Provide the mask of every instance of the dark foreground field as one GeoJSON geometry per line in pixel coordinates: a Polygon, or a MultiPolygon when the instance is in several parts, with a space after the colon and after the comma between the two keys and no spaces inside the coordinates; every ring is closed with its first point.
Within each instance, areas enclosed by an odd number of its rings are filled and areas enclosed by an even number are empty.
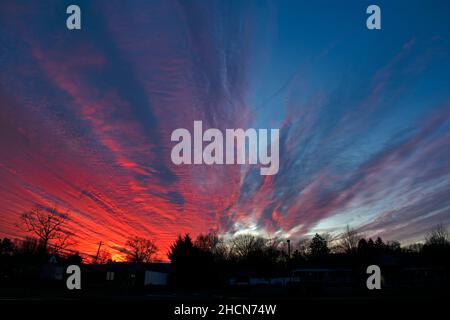
{"type": "Polygon", "coordinates": [[[53,315],[52,317],[62,318],[67,316],[113,318],[174,319],[299,319],[312,315],[320,319],[326,316],[362,319],[369,317],[387,317],[397,314],[403,318],[421,315],[428,317],[448,310],[448,292],[428,290],[422,292],[417,290],[380,290],[376,292],[368,292],[331,294],[318,292],[305,294],[282,288],[253,287],[215,291],[173,291],[168,289],[132,291],[126,290],[120,291],[96,290],[72,292],[56,290],[55,288],[39,289],[0,289],[0,310],[9,310],[13,314],[31,316],[53,315]],[[206,315],[194,314],[176,314],[183,310],[192,310],[200,307],[209,309],[206,315]],[[267,305],[276,308],[273,313],[264,312],[267,305]]]}

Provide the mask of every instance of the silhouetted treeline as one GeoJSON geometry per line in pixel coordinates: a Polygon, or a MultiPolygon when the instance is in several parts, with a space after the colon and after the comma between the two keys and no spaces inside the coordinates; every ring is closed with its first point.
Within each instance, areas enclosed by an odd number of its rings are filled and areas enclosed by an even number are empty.
{"type": "MultiPolygon", "coordinates": [[[[167,255],[171,262],[170,285],[180,288],[217,288],[223,286],[230,277],[241,278],[254,277],[268,279],[291,276],[293,270],[300,268],[349,268],[363,272],[368,265],[375,264],[392,268],[399,266],[404,268],[433,267],[448,272],[450,264],[450,240],[448,231],[441,226],[437,226],[425,237],[424,242],[401,247],[399,242],[385,241],[379,237],[375,239],[367,238],[350,228],[340,235],[334,237],[328,234],[316,234],[312,237],[288,241],[284,239],[271,239],[249,234],[242,234],[231,237],[222,237],[212,231],[206,234],[201,234],[193,239],[189,234],[181,235],[171,245],[167,255]]],[[[96,256],[81,255],[75,252],[57,250],[48,243],[43,243],[42,239],[30,238],[15,241],[5,238],[0,240],[0,282],[16,279],[38,278],[39,266],[48,262],[50,257],[57,257],[59,264],[102,263],[111,261],[109,253],[103,255],[100,246],[96,256]]],[[[154,261],[157,250],[156,241],[138,237],[131,237],[123,246],[129,262],[138,263],[150,263],[154,261]]]]}
{"type": "Polygon", "coordinates": [[[0,282],[14,285],[31,284],[38,282],[42,277],[42,266],[47,265],[52,258],[57,259],[58,263],[62,265],[81,264],[83,259],[78,252],[64,251],[44,243],[38,239],[32,237],[28,237],[22,240],[12,240],[8,238],[0,239],[0,282]]]}
{"type": "Polygon", "coordinates": [[[408,267],[426,267],[445,268],[448,272],[450,264],[450,241],[448,233],[442,226],[438,226],[428,234],[424,242],[403,247],[398,242],[392,241],[385,242],[379,237],[375,239],[366,238],[349,228],[336,239],[327,234],[316,234],[310,239],[302,239],[289,248],[286,240],[276,239],[269,239],[248,234],[243,234],[227,239],[218,237],[216,233],[200,234],[194,242],[188,234],[179,237],[172,245],[168,255],[173,265],[172,284],[181,287],[204,287],[219,286],[224,284],[224,280],[232,276],[267,278],[289,276],[295,268],[349,268],[365,273],[365,268],[372,263],[389,268],[408,267]]]}

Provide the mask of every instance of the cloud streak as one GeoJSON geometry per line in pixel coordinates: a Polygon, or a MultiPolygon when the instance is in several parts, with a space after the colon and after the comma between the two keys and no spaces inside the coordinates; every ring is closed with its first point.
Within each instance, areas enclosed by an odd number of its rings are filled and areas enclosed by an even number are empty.
{"type": "MultiPolygon", "coordinates": [[[[333,38],[315,31],[317,40],[313,42],[303,30],[308,21],[297,19],[285,5],[264,5],[192,1],[161,1],[127,5],[120,1],[97,4],[82,1],[83,27],[80,32],[70,32],[59,25],[64,4],[18,3],[6,1],[1,4],[0,40],[3,48],[0,57],[0,236],[23,237],[25,232],[17,227],[20,215],[35,203],[70,211],[70,229],[74,234],[80,251],[95,255],[98,242],[103,241],[116,257],[123,256],[125,242],[130,235],[152,238],[158,243],[160,259],[165,259],[168,246],[179,233],[189,232],[194,235],[214,228],[225,234],[251,232],[273,236],[298,237],[317,231],[337,232],[348,224],[370,234],[408,242],[418,240],[437,222],[449,223],[450,156],[447,145],[450,139],[449,61],[448,34],[405,36],[394,32],[387,47],[387,40],[371,42],[373,51],[356,52],[370,40],[361,30],[353,34],[359,45],[345,37],[350,32],[345,25],[332,31],[333,38]],[[170,133],[177,128],[191,128],[194,120],[202,120],[205,128],[280,128],[280,172],[274,176],[260,176],[258,166],[175,166],[170,159],[170,133]],[[356,54],[366,57],[355,61],[356,54]],[[261,19],[271,28],[261,26],[261,19]]],[[[448,25],[448,21],[434,19],[434,26],[448,25]]]]}

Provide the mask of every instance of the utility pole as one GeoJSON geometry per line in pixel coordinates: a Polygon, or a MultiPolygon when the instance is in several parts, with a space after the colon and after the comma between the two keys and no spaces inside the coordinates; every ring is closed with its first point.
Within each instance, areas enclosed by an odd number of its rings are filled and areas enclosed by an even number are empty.
{"type": "Polygon", "coordinates": [[[102,245],[102,241],[100,241],[99,244],[97,252],[95,259],[94,264],[96,264],[99,256],[100,249],[102,245]]]}

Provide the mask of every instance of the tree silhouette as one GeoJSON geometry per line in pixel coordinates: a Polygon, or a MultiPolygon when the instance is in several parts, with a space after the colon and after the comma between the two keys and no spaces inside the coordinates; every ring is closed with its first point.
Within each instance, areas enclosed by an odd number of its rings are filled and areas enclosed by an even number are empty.
{"type": "Polygon", "coordinates": [[[377,237],[377,238],[375,242],[375,247],[378,251],[382,251],[384,250],[386,246],[382,239],[380,238],[382,237],[377,237]]]}
{"type": "Polygon", "coordinates": [[[194,251],[195,251],[193,242],[189,234],[185,234],[184,238],[180,235],[177,239],[170,247],[169,251],[168,256],[172,263],[176,263],[193,255],[194,251]]]}
{"type": "Polygon", "coordinates": [[[427,258],[432,264],[441,265],[445,265],[450,268],[450,236],[448,230],[446,230],[442,224],[438,224],[427,234],[425,238],[425,242],[423,246],[423,252],[427,258]]]}
{"type": "Polygon", "coordinates": [[[213,253],[220,242],[220,240],[218,236],[216,231],[211,231],[206,234],[199,234],[197,237],[195,241],[195,247],[196,247],[204,251],[210,252],[213,253]]]}
{"type": "Polygon", "coordinates": [[[185,234],[184,236],[178,236],[177,240],[171,245],[168,254],[169,259],[171,260],[172,266],[171,282],[174,286],[184,288],[191,287],[195,287],[199,285],[199,281],[201,278],[199,268],[201,268],[202,261],[200,261],[200,249],[196,248],[189,234],[185,234]]]}
{"type": "Polygon", "coordinates": [[[66,262],[66,263],[70,265],[73,264],[78,265],[82,264],[83,260],[84,259],[80,256],[79,252],[75,252],[67,257],[66,262]]]}
{"type": "Polygon", "coordinates": [[[322,236],[316,233],[314,237],[312,239],[309,246],[310,250],[309,253],[312,258],[318,258],[323,257],[329,254],[329,250],[327,242],[322,236]]]}
{"type": "Polygon", "coordinates": [[[369,249],[369,246],[367,240],[363,238],[361,238],[358,242],[358,244],[357,249],[359,254],[367,254],[369,249]]]}
{"type": "Polygon", "coordinates": [[[386,247],[387,251],[392,253],[393,252],[400,252],[401,250],[401,246],[399,242],[397,241],[388,241],[386,245],[386,247]]]}
{"type": "Polygon", "coordinates": [[[220,280],[221,269],[223,260],[223,256],[216,252],[217,246],[222,242],[215,237],[213,232],[208,235],[199,235],[194,243],[188,233],[183,236],[178,236],[177,240],[170,246],[168,256],[172,263],[171,284],[180,288],[203,288],[217,286],[220,280]]]}
{"type": "Polygon", "coordinates": [[[296,260],[301,261],[305,260],[309,253],[309,251],[310,239],[304,238],[300,238],[302,239],[299,239],[295,247],[293,255],[295,261],[296,260]]]}
{"type": "Polygon", "coordinates": [[[157,251],[157,247],[152,239],[151,240],[136,236],[129,238],[126,244],[128,250],[128,254],[127,259],[129,262],[142,263],[147,263],[152,262],[155,255],[157,251]]]}
{"type": "Polygon", "coordinates": [[[425,238],[425,246],[441,247],[445,247],[450,246],[450,235],[448,231],[446,230],[442,224],[439,224],[433,228],[427,235],[425,238]]]}
{"type": "Polygon", "coordinates": [[[24,256],[33,256],[37,255],[43,251],[43,247],[41,241],[36,238],[32,237],[26,237],[26,238],[18,242],[16,249],[17,254],[24,256]]]}
{"type": "Polygon", "coordinates": [[[355,253],[358,245],[358,241],[362,238],[360,234],[354,229],[350,228],[347,224],[345,232],[341,235],[340,240],[338,246],[343,252],[348,253],[355,253]]]}
{"type": "Polygon", "coordinates": [[[267,241],[266,239],[249,234],[243,234],[235,237],[231,239],[231,251],[233,256],[238,259],[247,259],[250,255],[254,255],[255,253],[259,253],[263,251],[266,245],[267,241]]]}
{"type": "Polygon", "coordinates": [[[368,242],[367,243],[369,250],[371,250],[375,249],[375,242],[371,239],[373,238],[369,238],[368,242]]]}
{"type": "Polygon", "coordinates": [[[46,210],[38,206],[36,206],[29,211],[21,215],[21,219],[26,231],[30,232],[36,236],[40,241],[43,251],[47,252],[49,244],[52,244],[54,251],[58,252],[59,250],[64,249],[71,244],[69,241],[72,234],[66,230],[66,225],[69,218],[67,212],[63,214],[58,211],[55,207],[48,210],[46,210]]]}

